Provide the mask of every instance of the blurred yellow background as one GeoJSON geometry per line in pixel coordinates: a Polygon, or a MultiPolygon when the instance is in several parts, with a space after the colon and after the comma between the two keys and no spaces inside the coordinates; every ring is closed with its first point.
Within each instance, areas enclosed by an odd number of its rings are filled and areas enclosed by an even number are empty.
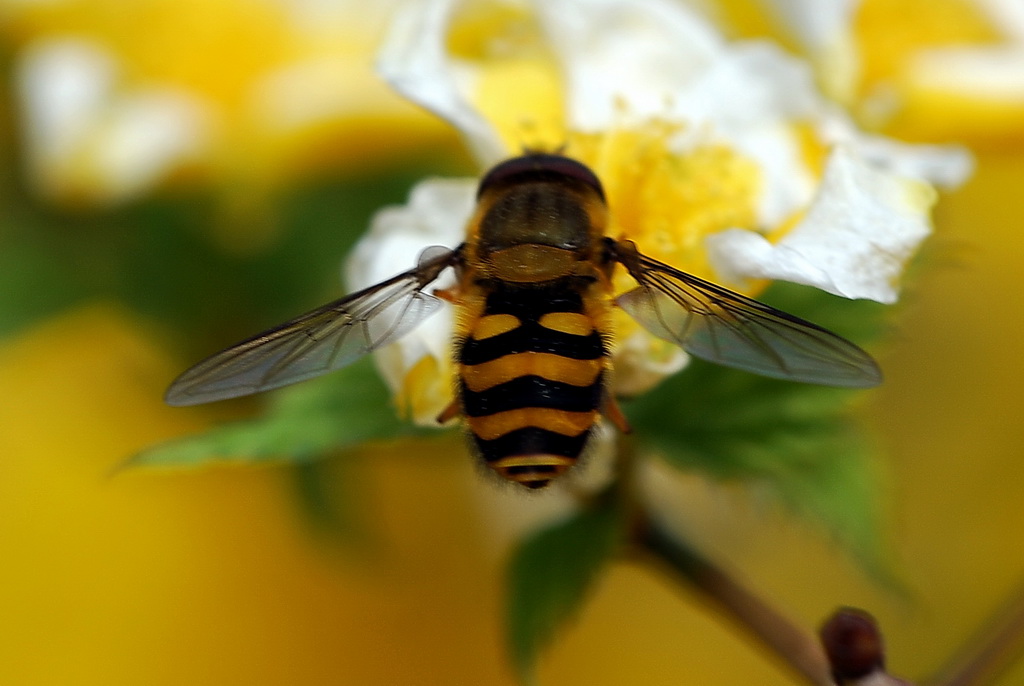
{"type": "MultiPolygon", "coordinates": [[[[162,391],[187,360],[172,325],[109,299],[97,298],[35,319],[3,339],[0,361],[0,684],[22,686],[65,684],[512,684],[502,637],[503,568],[478,502],[494,489],[481,485],[477,469],[453,443],[425,443],[417,456],[389,446],[366,448],[355,466],[325,465],[318,476],[355,482],[369,538],[361,553],[312,525],[297,504],[299,485],[288,467],[218,468],[199,471],[111,471],[138,450],[224,420],[226,410],[175,410],[162,404],[162,391]]],[[[1024,458],[1024,363],[1024,294],[1015,280],[1024,270],[1024,150],[1012,134],[1007,145],[993,144],[989,133],[974,144],[978,171],[968,184],[940,201],[927,265],[907,290],[890,347],[881,358],[888,382],[871,396],[865,413],[887,455],[889,532],[905,594],[879,588],[818,533],[787,518],[738,505],[712,526],[715,552],[747,582],[803,625],[815,628],[837,605],[856,605],[876,614],[887,637],[891,672],[919,680],[948,659],[1024,580],[1024,458]]],[[[696,598],[644,568],[620,562],[605,576],[575,623],[542,660],[542,684],[790,684],[796,679],[737,635],[696,598]]],[[[454,143],[436,124],[373,90],[387,116],[339,111],[289,134],[305,142],[225,137],[208,160],[193,158],[180,172],[204,183],[269,192],[340,163],[316,144],[325,135],[335,150],[373,150],[386,168],[411,150],[446,151],[454,143]],[[218,173],[241,143],[273,149],[276,160],[289,159],[287,179],[267,183],[267,170],[239,181],[253,164],[233,161],[231,174],[218,173]]],[[[96,0],[26,10],[11,2],[5,8],[5,74],[41,35],[64,35],[75,22],[87,25],[125,6],[96,0]]],[[[261,34],[236,20],[255,11],[223,2],[222,30],[251,50],[261,34]]],[[[69,232],[85,232],[105,215],[72,193],[76,208],[57,215],[69,232]]],[[[369,83],[369,42],[350,51],[369,83]]],[[[5,97],[4,125],[17,128],[10,94],[5,97]]],[[[1019,665],[999,683],[1024,683],[1024,665],[1019,665]]],[[[199,5],[174,3],[183,12],[206,12],[199,5]]],[[[159,16],[172,4],[144,3],[159,16]]],[[[19,218],[5,209],[3,222],[19,218]]]]}

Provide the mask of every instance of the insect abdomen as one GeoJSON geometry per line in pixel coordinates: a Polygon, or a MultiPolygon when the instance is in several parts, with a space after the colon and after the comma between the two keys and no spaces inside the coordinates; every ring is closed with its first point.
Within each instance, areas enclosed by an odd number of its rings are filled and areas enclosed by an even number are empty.
{"type": "Polygon", "coordinates": [[[532,488],[540,488],[574,464],[585,447],[592,432],[602,402],[608,347],[593,319],[584,312],[583,296],[561,284],[525,287],[502,285],[487,295],[484,313],[472,326],[459,351],[461,405],[476,446],[484,461],[504,477],[532,488]]]}

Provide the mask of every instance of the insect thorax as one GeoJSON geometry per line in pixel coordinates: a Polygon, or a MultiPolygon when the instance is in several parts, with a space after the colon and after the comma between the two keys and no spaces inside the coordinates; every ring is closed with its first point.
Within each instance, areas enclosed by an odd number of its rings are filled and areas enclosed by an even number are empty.
{"type": "Polygon", "coordinates": [[[582,263],[592,262],[599,237],[603,234],[603,203],[595,193],[578,182],[563,179],[558,181],[540,181],[520,183],[499,190],[482,201],[476,235],[476,252],[490,276],[509,282],[533,283],[551,280],[579,272],[582,263]]]}

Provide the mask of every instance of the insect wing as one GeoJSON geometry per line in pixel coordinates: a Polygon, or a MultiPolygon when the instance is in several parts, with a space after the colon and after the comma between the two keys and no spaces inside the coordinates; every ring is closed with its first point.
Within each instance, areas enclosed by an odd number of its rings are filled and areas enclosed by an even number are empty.
{"type": "Polygon", "coordinates": [[[417,267],[381,283],[323,306],[211,356],[181,374],[170,386],[165,396],[167,404],[180,406],[197,404],[252,394],[319,376],[354,362],[358,358],[404,335],[438,309],[441,303],[439,299],[421,291],[445,269],[458,263],[460,250],[432,248],[424,252],[417,267]]]}
{"type": "Polygon", "coordinates": [[[846,387],[870,387],[881,383],[881,372],[873,359],[856,345],[816,325],[634,252],[633,257],[622,261],[640,286],[618,297],[617,303],[651,333],[680,346],[694,356],[719,364],[771,377],[807,383],[846,387]]]}

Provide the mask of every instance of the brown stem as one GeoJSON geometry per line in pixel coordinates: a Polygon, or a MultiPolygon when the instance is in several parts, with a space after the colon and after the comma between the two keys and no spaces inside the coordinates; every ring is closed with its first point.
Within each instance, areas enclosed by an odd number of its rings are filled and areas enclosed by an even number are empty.
{"type": "Polygon", "coordinates": [[[814,686],[834,686],[826,656],[816,637],[800,628],[721,569],[669,534],[654,520],[647,518],[636,528],[636,541],[641,549],[676,577],[682,579],[701,593],[703,597],[762,645],[779,657],[793,670],[814,686]]]}
{"type": "Polygon", "coordinates": [[[941,676],[928,682],[937,686],[981,686],[992,683],[1024,653],[1024,585],[1021,585],[1007,604],[1006,609],[990,622],[947,667],[940,672],[941,676]]]}

